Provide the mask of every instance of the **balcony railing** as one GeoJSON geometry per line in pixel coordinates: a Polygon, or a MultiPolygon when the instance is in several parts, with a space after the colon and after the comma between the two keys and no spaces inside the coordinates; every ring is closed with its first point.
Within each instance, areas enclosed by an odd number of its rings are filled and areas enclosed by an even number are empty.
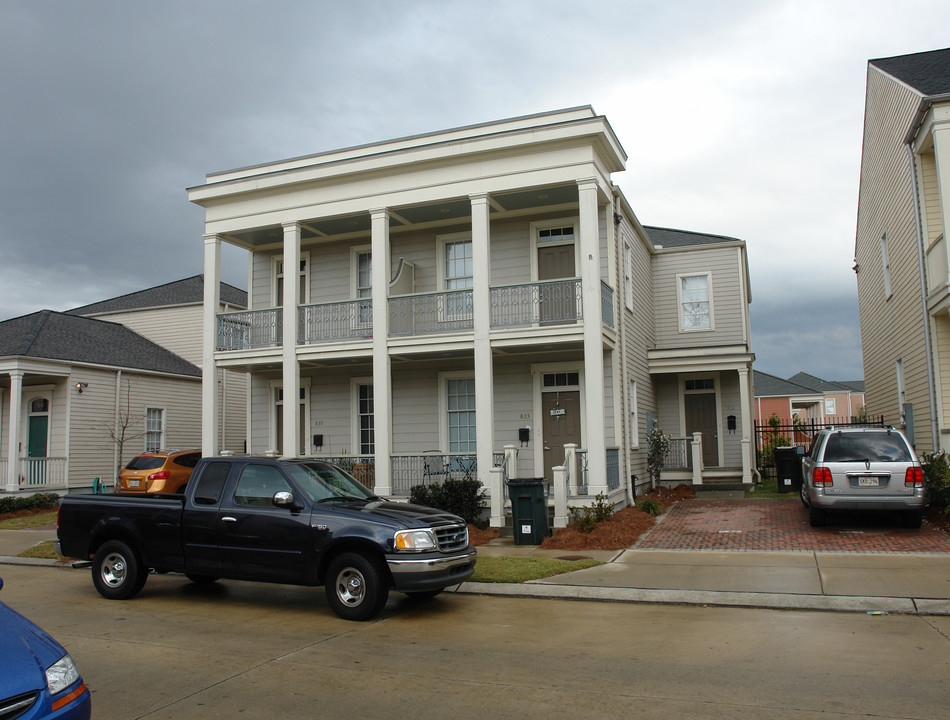
{"type": "Polygon", "coordinates": [[[66,457],[24,457],[19,459],[20,488],[25,490],[44,487],[57,488],[66,486],[66,457]]]}
{"type": "Polygon", "coordinates": [[[335,455],[333,456],[318,456],[317,459],[323,460],[339,467],[352,476],[364,486],[372,490],[375,485],[375,460],[373,455],[335,455]]]}
{"type": "Polygon", "coordinates": [[[663,467],[666,469],[686,469],[690,467],[690,458],[691,456],[690,445],[692,438],[684,437],[675,437],[669,436],[669,448],[663,460],[663,467]]]}
{"type": "Polygon", "coordinates": [[[473,328],[473,302],[471,289],[419,294],[392,297],[389,301],[390,323],[390,335],[395,336],[405,336],[469,330],[473,328]]]}
{"type": "Polygon", "coordinates": [[[938,290],[946,288],[948,283],[948,246],[942,233],[926,250],[927,294],[931,294],[938,290]]]}
{"type": "Polygon", "coordinates": [[[614,293],[613,288],[606,283],[602,281],[602,322],[610,327],[614,327],[614,293]]]}
{"type": "Polygon", "coordinates": [[[271,308],[265,310],[233,312],[218,314],[216,350],[222,351],[245,350],[260,348],[280,347],[282,343],[282,308],[271,308]]]}
{"type": "Polygon", "coordinates": [[[298,341],[303,344],[372,338],[372,301],[367,299],[300,306],[298,310],[298,341]]]}
{"type": "Polygon", "coordinates": [[[421,455],[391,455],[392,479],[392,495],[397,496],[408,496],[411,488],[416,485],[429,485],[443,482],[447,479],[477,479],[477,466],[475,454],[451,453],[425,453],[421,455]]]}
{"type": "Polygon", "coordinates": [[[578,279],[548,281],[491,288],[491,326],[500,328],[521,327],[543,324],[565,324],[577,322],[583,318],[581,284],[578,279]]]}

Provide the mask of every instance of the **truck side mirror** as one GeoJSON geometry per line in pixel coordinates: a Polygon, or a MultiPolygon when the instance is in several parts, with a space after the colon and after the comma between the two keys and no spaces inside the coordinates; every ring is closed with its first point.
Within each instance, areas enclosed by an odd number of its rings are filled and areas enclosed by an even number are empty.
{"type": "Polygon", "coordinates": [[[278,491],[273,497],[272,501],[275,506],[280,507],[285,507],[291,509],[299,509],[299,508],[292,493],[287,491],[278,491]]]}

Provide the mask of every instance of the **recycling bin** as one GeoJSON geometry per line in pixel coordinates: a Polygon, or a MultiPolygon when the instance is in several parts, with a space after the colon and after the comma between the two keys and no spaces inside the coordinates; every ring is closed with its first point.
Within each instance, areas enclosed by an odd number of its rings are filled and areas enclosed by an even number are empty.
{"type": "Polygon", "coordinates": [[[545,478],[534,478],[532,479],[513,479],[508,481],[508,492],[512,510],[513,532],[515,545],[539,545],[549,533],[548,522],[548,511],[545,493],[545,478]]]}
{"type": "Polygon", "coordinates": [[[802,457],[805,449],[799,445],[794,447],[775,447],[774,454],[778,493],[797,493],[801,491],[803,478],[802,473],[802,457]]]}

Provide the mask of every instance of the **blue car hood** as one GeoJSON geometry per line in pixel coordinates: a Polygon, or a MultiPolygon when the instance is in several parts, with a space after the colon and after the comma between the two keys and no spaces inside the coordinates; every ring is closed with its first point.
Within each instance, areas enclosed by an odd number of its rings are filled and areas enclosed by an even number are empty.
{"type": "Polygon", "coordinates": [[[0,697],[9,697],[33,690],[40,690],[46,687],[45,669],[66,654],[62,646],[39,627],[0,602],[0,689],[0,697]]]}

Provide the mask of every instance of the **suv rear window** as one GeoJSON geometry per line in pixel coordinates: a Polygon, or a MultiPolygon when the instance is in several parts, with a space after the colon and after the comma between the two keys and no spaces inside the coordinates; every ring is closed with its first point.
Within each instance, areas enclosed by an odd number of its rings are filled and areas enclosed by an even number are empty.
{"type": "Polygon", "coordinates": [[[137,456],[130,461],[126,468],[130,470],[149,470],[159,468],[163,466],[166,460],[164,457],[146,456],[137,456]]]}
{"type": "Polygon", "coordinates": [[[847,462],[860,461],[883,462],[911,462],[912,459],[907,447],[900,435],[883,432],[873,433],[834,433],[829,436],[825,446],[823,462],[847,462]]]}

